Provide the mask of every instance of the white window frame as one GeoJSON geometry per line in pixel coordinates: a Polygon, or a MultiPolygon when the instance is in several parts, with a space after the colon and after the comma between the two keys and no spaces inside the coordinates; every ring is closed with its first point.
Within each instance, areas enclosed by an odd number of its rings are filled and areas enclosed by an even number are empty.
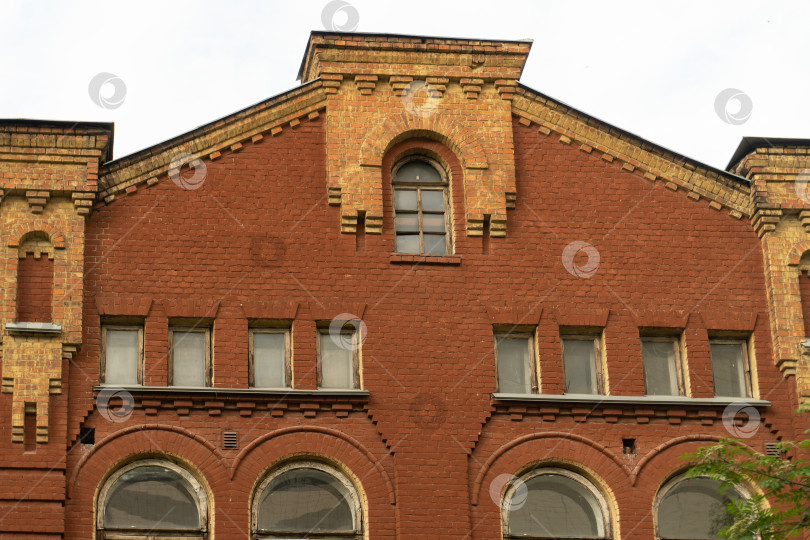
{"type": "Polygon", "coordinates": [[[108,383],[106,380],[107,354],[107,334],[108,330],[119,331],[138,331],[137,372],[137,385],[143,385],[144,351],[144,329],[143,325],[110,324],[103,324],[101,331],[101,341],[100,370],[99,379],[101,385],[116,385],[116,383],[108,383]]]}
{"type": "Polygon", "coordinates": [[[322,462],[306,460],[308,461],[295,461],[282,466],[269,473],[253,492],[251,506],[251,540],[277,539],[292,540],[307,538],[319,538],[325,540],[339,539],[348,540],[360,540],[365,538],[363,527],[363,510],[358,490],[354,484],[338,469],[322,462]],[[298,469],[314,469],[324,472],[339,481],[347,490],[350,495],[355,529],[354,533],[322,533],[312,532],[304,533],[304,536],[292,536],[288,534],[277,534],[270,532],[258,530],[258,512],[263,494],[272,481],[283,474],[298,469]]]}
{"type": "MultiPolygon", "coordinates": [[[[672,477],[663,484],[659,489],[655,497],[653,508],[654,531],[656,540],[672,540],[667,537],[660,536],[659,527],[659,521],[658,516],[660,503],[665,498],[666,494],[684,480],[703,478],[713,480],[718,480],[707,476],[699,476],[693,477],[689,476],[688,472],[683,472],[672,477]]],[[[750,499],[751,493],[746,487],[735,484],[732,488],[739,493],[742,498],[750,499]]]]}
{"type": "MultiPolygon", "coordinates": [[[[578,483],[587,489],[596,499],[601,510],[605,535],[592,540],[607,540],[612,538],[611,517],[607,501],[599,489],[589,480],[583,476],[570,470],[557,467],[541,467],[532,469],[512,480],[504,491],[501,501],[502,533],[504,539],[550,539],[556,537],[546,536],[537,536],[513,535],[509,533],[509,517],[511,500],[517,490],[526,482],[538,476],[552,474],[566,477],[578,483]]],[[[573,540],[578,537],[569,537],[573,540]]]]}
{"type": "Polygon", "coordinates": [[[603,361],[602,336],[596,333],[562,333],[560,336],[560,342],[562,350],[563,362],[563,385],[566,381],[565,375],[566,371],[565,352],[565,340],[589,341],[593,341],[596,384],[596,392],[591,395],[606,395],[606,390],[605,375],[606,367],[603,361]]]}
{"type": "Polygon", "coordinates": [[[197,478],[184,468],[172,462],[159,459],[142,459],[121,467],[108,478],[99,492],[96,503],[96,540],[146,540],[170,538],[180,538],[204,540],[208,538],[208,507],[206,490],[197,478]],[[172,470],[188,482],[197,497],[199,524],[199,531],[169,531],[104,529],[104,519],[109,492],[122,475],[135,469],[147,466],[157,466],[172,470]]]}
{"type": "MultiPolygon", "coordinates": [[[[742,348],[742,356],[744,371],[745,395],[740,398],[749,398],[753,397],[753,378],[749,353],[749,340],[744,338],[733,338],[709,337],[709,348],[711,356],[711,344],[740,344],[742,348]]],[[[713,385],[714,383],[714,359],[711,357],[712,367],[713,385]]],[[[714,390],[715,395],[717,395],[716,387],[715,385],[714,390]]]]}
{"type": "Polygon", "coordinates": [[[362,388],[361,365],[361,344],[362,340],[361,336],[362,326],[356,326],[360,321],[352,320],[347,320],[339,330],[333,330],[330,328],[318,327],[317,332],[316,347],[317,363],[316,367],[317,373],[317,388],[327,390],[357,390],[362,388]],[[353,369],[352,382],[353,386],[349,388],[322,387],[322,380],[323,371],[322,362],[322,348],[321,343],[322,339],[332,339],[331,332],[336,332],[346,336],[351,336],[352,371],[353,369]]]}
{"type": "Polygon", "coordinates": [[[682,334],[677,335],[661,336],[641,336],[642,365],[644,380],[645,395],[654,395],[647,393],[646,374],[646,362],[643,355],[643,342],[661,342],[672,343],[674,350],[674,359],[678,392],[675,396],[688,396],[687,373],[684,364],[683,357],[682,334]]]}
{"type": "Polygon", "coordinates": [[[536,329],[525,327],[509,327],[512,329],[500,329],[496,327],[493,332],[494,338],[494,351],[496,384],[497,392],[501,392],[500,385],[500,367],[498,357],[498,345],[501,340],[512,339],[526,339],[528,343],[530,382],[530,394],[535,394],[539,393],[539,380],[536,340],[536,329]]]}
{"type": "Polygon", "coordinates": [[[257,334],[284,334],[284,384],[281,388],[293,388],[292,367],[291,333],[290,328],[258,327],[251,327],[249,330],[249,388],[264,388],[255,386],[255,349],[254,336],[257,334]]]}
{"type": "MultiPolygon", "coordinates": [[[[391,174],[392,196],[391,203],[394,227],[394,252],[403,255],[428,256],[452,256],[454,252],[454,243],[452,229],[453,222],[451,209],[450,182],[445,168],[435,160],[423,154],[413,154],[399,160],[392,169],[391,174]],[[445,234],[446,246],[444,255],[425,254],[424,243],[423,215],[422,211],[421,194],[423,190],[443,192],[444,208],[445,234]],[[395,194],[396,190],[411,190],[417,192],[417,209],[415,213],[418,217],[418,223],[419,253],[401,252],[397,250],[396,243],[397,232],[396,223],[396,207],[395,194]],[[413,182],[397,181],[396,176],[400,168],[412,161],[423,161],[435,169],[441,177],[442,182],[413,182]]],[[[408,214],[414,214],[414,211],[409,211],[408,214]]]]}
{"type": "Polygon", "coordinates": [[[204,370],[205,376],[204,386],[200,388],[213,387],[213,366],[212,355],[211,328],[202,326],[193,327],[185,326],[169,326],[169,346],[168,369],[167,378],[168,386],[175,386],[174,381],[174,345],[175,333],[203,333],[205,336],[204,370]]]}

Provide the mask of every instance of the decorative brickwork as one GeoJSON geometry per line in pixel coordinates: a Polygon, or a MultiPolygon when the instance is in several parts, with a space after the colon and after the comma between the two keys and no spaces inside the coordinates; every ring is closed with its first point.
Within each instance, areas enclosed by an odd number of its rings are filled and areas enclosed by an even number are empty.
{"type": "Polygon", "coordinates": [[[735,164],[733,171],[750,179],[753,186],[754,227],[762,239],[762,248],[766,263],[765,278],[768,293],[772,336],[777,364],[786,375],[795,374],[801,399],[810,400],[810,349],[801,345],[808,337],[805,327],[799,278],[801,271],[810,269],[810,232],[807,227],[810,223],[810,190],[807,185],[810,178],[810,141],[785,145],[776,140],[772,144],[754,149],[735,164]]]}
{"type": "Polygon", "coordinates": [[[0,270],[0,324],[2,328],[3,359],[2,366],[3,392],[14,393],[10,420],[12,441],[22,442],[24,437],[24,412],[26,404],[35,404],[37,443],[47,443],[49,431],[49,395],[61,392],[63,348],[74,350],[81,342],[84,257],[84,218],[86,206],[76,206],[75,200],[93,200],[98,186],[99,161],[107,158],[111,132],[105,125],[27,124],[23,122],[10,122],[2,125],[0,132],[0,183],[4,196],[0,201],[0,235],[4,240],[4,261],[0,270]],[[62,331],[58,335],[10,334],[5,325],[14,322],[37,322],[58,324],[62,331]]]}
{"type": "Polygon", "coordinates": [[[302,86],[152,148],[110,162],[111,125],[0,122],[0,308],[2,371],[0,410],[8,428],[0,441],[0,536],[84,540],[96,535],[97,494],[111,474],[137,459],[166,459],[189,472],[204,488],[209,510],[208,537],[229,540],[249,536],[256,488],[276,467],[300,459],[323,462],[343,473],[358,490],[365,538],[502,538],[501,489],[507,479],[538,466],[562,467],[585,477],[605,498],[612,538],[654,538],[654,501],[661,485],[684,468],[682,454],[741,431],[749,448],[796,437],[807,428],[807,417],[795,414],[796,397],[810,395],[805,329],[799,271],[810,269],[810,205],[800,196],[810,145],[752,151],[731,174],[700,164],[575,111],[517,83],[530,43],[322,33],[311,36],[301,74],[302,86]],[[445,215],[454,250],[446,256],[395,252],[391,174],[398,162],[422,152],[438,163],[447,175],[445,215]],[[685,395],[648,396],[640,335],[680,334],[685,395]],[[203,360],[211,365],[210,387],[169,386],[173,325],[204,325],[208,341],[203,360]],[[711,340],[717,336],[747,338],[752,395],[733,399],[716,395],[711,340]],[[604,396],[567,394],[565,341],[568,331],[585,332],[601,353],[604,396]],[[537,393],[501,394],[495,338],[512,327],[524,334],[537,393]],[[49,320],[27,326],[18,317],[17,296],[48,286],[17,275],[39,265],[53,265],[52,301],[49,320]],[[255,388],[256,339],[257,333],[283,334],[284,388],[255,388]],[[358,367],[357,388],[322,388],[324,347],[352,348],[350,368],[358,367]],[[128,330],[143,341],[130,349],[141,378],[116,378],[107,365],[111,330],[128,330]],[[205,171],[198,184],[185,184],[184,161],[205,171]]]}
{"type": "Polygon", "coordinates": [[[422,137],[440,141],[456,153],[463,166],[466,233],[471,236],[483,236],[485,221],[489,220],[491,237],[506,236],[506,209],[513,206],[516,194],[510,104],[531,43],[433,39],[418,40],[397,36],[345,41],[345,36],[314,34],[308,49],[302,73],[304,82],[319,77],[330,82],[327,111],[327,181],[330,204],[341,206],[341,231],[356,233],[358,216],[365,215],[365,232],[377,234],[382,232],[383,209],[381,160],[387,150],[408,137],[422,137]],[[375,81],[388,80],[388,85],[378,84],[372,94],[368,82],[348,84],[356,73],[371,74],[375,81]]]}

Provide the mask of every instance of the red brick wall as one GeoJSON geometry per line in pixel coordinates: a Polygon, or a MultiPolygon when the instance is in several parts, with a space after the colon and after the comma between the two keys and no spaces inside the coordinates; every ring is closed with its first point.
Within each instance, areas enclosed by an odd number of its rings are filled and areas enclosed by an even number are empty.
{"type": "Polygon", "coordinates": [[[53,289],[53,261],[45,255],[35,258],[33,253],[28,253],[24,259],[19,259],[17,277],[17,321],[24,322],[51,322],[52,299],[53,289]]]}
{"type": "Polygon", "coordinates": [[[80,425],[96,428],[96,447],[68,454],[67,535],[70,540],[91,537],[94,493],[107,472],[128,456],[168,453],[197,473],[212,490],[217,539],[245,538],[251,489],[277,459],[309,452],[346,466],[367,492],[371,538],[498,538],[498,506],[489,499],[489,487],[497,474],[514,474],[539,459],[563,461],[605,483],[618,504],[623,538],[649,538],[652,530],[651,503],[659,484],[684,465],[677,457],[700,443],[729,435],[720,419],[721,409],[580,408],[568,406],[520,407],[494,404],[493,313],[513,308],[513,323],[537,322],[542,393],[563,393],[559,324],[572,314],[609,310],[605,331],[611,394],[643,396],[639,328],[663,319],[684,321],[693,396],[712,396],[707,322],[727,312],[753,313],[760,395],[775,404],[763,414],[772,428],[761,427],[749,443],[755,447],[793,429],[790,392],[772,363],[760,244],[750,225],[588,154],[516,123],[517,208],[509,211],[506,239],[473,238],[465,235],[461,164],[449,150],[435,142],[406,141],[388,151],[383,163],[383,235],[365,235],[359,251],[356,235],[341,234],[339,209],[326,205],[323,120],[319,118],[206,163],[206,180],[198,190],[184,191],[167,178],[120,198],[90,216],[87,233],[83,347],[70,372],[70,441],[75,440],[80,425]],[[362,351],[363,386],[371,392],[366,406],[343,417],[316,398],[308,415],[296,406],[264,402],[218,405],[219,398],[143,398],[125,421],[110,421],[95,411],[92,386],[98,382],[99,328],[98,298],[120,306],[146,299],[144,380],[146,385],[165,385],[168,321],[189,298],[212,307],[214,385],[246,389],[248,327],[244,306],[257,301],[298,304],[293,329],[295,388],[316,388],[316,323],[342,312],[360,311],[368,330],[362,351]],[[453,205],[454,246],[461,265],[394,264],[389,170],[397,155],[418,144],[435,152],[449,167],[453,205]],[[573,241],[587,241],[601,253],[600,267],[590,279],[574,276],[563,267],[562,252],[573,241]],[[220,440],[226,428],[239,431],[240,449],[223,451],[220,440]],[[637,456],[621,454],[621,437],[637,438],[637,456]]]}

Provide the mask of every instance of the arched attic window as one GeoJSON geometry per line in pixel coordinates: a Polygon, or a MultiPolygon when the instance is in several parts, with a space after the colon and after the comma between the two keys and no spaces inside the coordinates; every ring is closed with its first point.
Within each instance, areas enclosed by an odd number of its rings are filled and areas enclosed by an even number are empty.
{"type": "Polygon", "coordinates": [[[40,232],[26,234],[18,249],[17,286],[16,308],[16,322],[26,322],[49,323],[52,319],[52,303],[54,276],[54,250],[47,234],[40,232]]]}
{"type": "Polygon", "coordinates": [[[449,184],[446,172],[439,163],[423,155],[411,155],[397,162],[392,171],[392,179],[394,210],[395,251],[399,253],[433,255],[444,255],[453,254],[449,210],[449,184]]]}
{"type": "Polygon", "coordinates": [[[547,467],[540,467],[527,472],[507,487],[502,504],[503,534],[504,539],[550,539],[554,538],[589,539],[612,539],[609,511],[605,499],[596,487],[584,477],[566,469],[547,467]]]}
{"type": "Polygon", "coordinates": [[[359,540],[363,538],[363,524],[360,500],[354,485],[336,469],[325,464],[311,461],[289,463],[271,473],[259,486],[255,494],[252,509],[252,540],[271,539],[339,538],[359,540]]]}
{"type": "Polygon", "coordinates": [[[207,539],[207,499],[203,488],[197,479],[186,470],[169,461],[152,459],[132,463],[115,472],[105,483],[100,492],[97,513],[97,539],[102,540],[125,538],[134,540],[161,538],[207,539]]]}
{"type": "Polygon", "coordinates": [[[692,478],[680,475],[667,482],[658,493],[654,507],[656,530],[656,538],[663,540],[707,540],[721,538],[716,532],[732,523],[733,517],[727,512],[727,506],[731,502],[748,496],[740,489],[730,489],[724,493],[720,491],[721,482],[707,477],[692,478]]]}

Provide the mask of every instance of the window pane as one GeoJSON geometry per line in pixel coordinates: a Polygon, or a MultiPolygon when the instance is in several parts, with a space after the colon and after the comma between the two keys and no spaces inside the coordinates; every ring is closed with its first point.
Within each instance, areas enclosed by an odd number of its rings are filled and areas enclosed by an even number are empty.
{"type": "Polygon", "coordinates": [[[398,214],[395,218],[395,228],[397,232],[419,232],[418,219],[418,214],[398,214]]]}
{"type": "Polygon", "coordinates": [[[423,189],[421,192],[422,211],[435,211],[444,212],[444,192],[441,190],[427,190],[423,189]]]}
{"type": "Polygon", "coordinates": [[[432,166],[425,161],[415,160],[403,165],[397,172],[395,180],[398,182],[441,182],[442,179],[438,171],[432,166]]]}
{"type": "Polygon", "coordinates": [[[596,370],[595,348],[593,340],[573,339],[563,339],[565,382],[565,392],[577,394],[597,394],[598,390],[596,370]]]}
{"type": "Polygon", "coordinates": [[[254,332],[253,336],[254,358],[254,386],[261,388],[278,388],[286,386],[286,368],[285,364],[286,348],[285,334],[281,332],[267,333],[254,332]]]}
{"type": "Polygon", "coordinates": [[[741,497],[736,491],[730,490],[721,495],[719,490],[720,482],[706,478],[689,478],[681,481],[665,495],[659,503],[657,519],[659,535],[666,538],[677,539],[711,539],[720,538],[716,534],[720,529],[730,524],[734,518],[725,510],[728,503],[741,497]]]}
{"type": "Polygon", "coordinates": [[[447,252],[445,235],[425,234],[423,238],[425,250],[425,254],[436,255],[445,255],[447,252]]]}
{"type": "Polygon", "coordinates": [[[135,468],[123,474],[109,490],[105,508],[104,523],[105,528],[128,529],[152,529],[199,530],[200,520],[196,497],[192,488],[184,478],[173,470],[158,466],[144,466],[135,468]]]}
{"type": "Polygon", "coordinates": [[[642,344],[646,395],[679,395],[675,362],[674,341],[650,341],[644,340],[642,344]]]}
{"type": "Polygon", "coordinates": [[[444,214],[423,214],[423,230],[426,232],[439,232],[443,233],[445,230],[445,218],[444,214]]]}
{"type": "Polygon", "coordinates": [[[504,393],[531,393],[531,363],[529,343],[529,338],[516,338],[496,337],[498,373],[498,391],[504,393]]]}
{"type": "Polygon", "coordinates": [[[419,239],[419,235],[406,235],[398,234],[396,237],[396,251],[399,253],[420,253],[419,239]]]}
{"type": "Polygon", "coordinates": [[[524,505],[520,506],[516,504],[514,510],[509,509],[509,531],[510,535],[552,538],[603,538],[605,533],[603,515],[598,502],[594,495],[585,487],[573,479],[558,474],[542,474],[525,481],[527,492],[524,505]]]}
{"type": "Polygon", "coordinates": [[[734,397],[747,397],[747,392],[745,376],[745,367],[743,357],[743,343],[711,343],[711,352],[715,392],[715,396],[734,397]]]}
{"type": "Polygon", "coordinates": [[[417,211],[417,192],[414,188],[410,190],[394,190],[395,208],[397,210],[406,210],[417,211]]]}
{"type": "Polygon", "coordinates": [[[139,380],[137,376],[139,356],[139,330],[106,330],[105,384],[137,385],[139,380]]]}
{"type": "Polygon", "coordinates": [[[287,472],[274,479],[268,486],[264,492],[258,508],[258,528],[263,531],[306,532],[355,532],[353,506],[349,492],[343,484],[331,475],[316,469],[302,468],[287,472]]]}
{"type": "Polygon", "coordinates": [[[190,332],[174,331],[173,336],[173,385],[178,386],[203,387],[206,385],[205,366],[206,333],[202,332],[190,332]]]}
{"type": "Polygon", "coordinates": [[[321,349],[321,388],[335,388],[348,389],[354,387],[353,358],[354,352],[349,345],[352,341],[352,336],[343,334],[340,346],[336,343],[328,333],[322,333],[320,337],[321,349]]]}

